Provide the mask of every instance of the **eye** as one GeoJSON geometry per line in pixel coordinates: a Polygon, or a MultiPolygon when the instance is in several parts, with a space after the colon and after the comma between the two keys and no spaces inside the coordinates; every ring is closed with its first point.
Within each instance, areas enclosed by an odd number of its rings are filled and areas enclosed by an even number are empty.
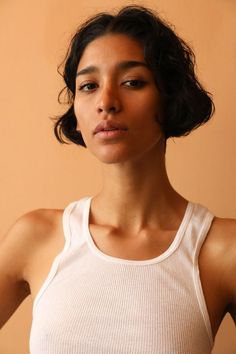
{"type": "Polygon", "coordinates": [[[86,92],[94,90],[97,86],[97,84],[90,82],[88,83],[86,83],[79,86],[79,91],[86,91],[86,92]]]}
{"type": "Polygon", "coordinates": [[[133,80],[128,80],[123,83],[125,86],[133,88],[140,88],[144,86],[146,82],[143,80],[135,79],[131,79],[133,80]]]}

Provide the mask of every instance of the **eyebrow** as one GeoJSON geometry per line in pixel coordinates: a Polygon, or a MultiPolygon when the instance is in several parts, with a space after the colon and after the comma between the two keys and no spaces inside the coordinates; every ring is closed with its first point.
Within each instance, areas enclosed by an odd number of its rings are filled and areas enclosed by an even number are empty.
{"type": "MultiPolygon", "coordinates": [[[[116,65],[117,69],[121,70],[123,71],[131,68],[140,67],[140,66],[149,69],[148,65],[144,62],[136,61],[122,61],[116,65]]],[[[76,77],[82,75],[94,73],[99,71],[98,67],[91,65],[77,72],[76,77]]]]}

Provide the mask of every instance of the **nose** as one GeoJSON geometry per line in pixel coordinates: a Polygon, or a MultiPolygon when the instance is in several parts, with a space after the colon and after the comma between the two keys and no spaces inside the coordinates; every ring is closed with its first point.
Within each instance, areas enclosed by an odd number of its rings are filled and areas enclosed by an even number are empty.
{"type": "Polygon", "coordinates": [[[108,86],[101,88],[99,97],[97,103],[97,112],[100,113],[110,114],[114,114],[120,111],[121,107],[120,97],[119,99],[118,93],[114,87],[106,87],[108,86]]]}

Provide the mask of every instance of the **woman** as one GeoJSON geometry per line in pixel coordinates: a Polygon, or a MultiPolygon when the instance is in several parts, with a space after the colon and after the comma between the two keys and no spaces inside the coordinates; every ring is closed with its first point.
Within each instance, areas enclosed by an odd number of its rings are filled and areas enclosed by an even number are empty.
{"type": "Polygon", "coordinates": [[[217,218],[204,206],[187,200],[172,187],[168,178],[165,163],[166,140],[170,137],[186,135],[210,119],[213,111],[213,104],[209,95],[201,86],[194,73],[194,56],[189,47],[156,14],[142,7],[130,6],[122,9],[117,15],[99,14],[82,25],[74,36],[66,58],[64,74],[70,107],[66,113],[56,121],[54,130],[59,142],[65,142],[63,136],[72,142],[88,148],[101,163],[103,170],[103,184],[100,192],[92,197],[86,197],[71,203],[63,210],[35,210],[26,214],[17,220],[3,240],[0,250],[0,317],[2,326],[29,293],[34,300],[30,347],[31,354],[102,353],[156,353],[181,354],[210,353],[218,327],[228,311],[235,320],[236,293],[235,270],[236,220],[217,218]]]}

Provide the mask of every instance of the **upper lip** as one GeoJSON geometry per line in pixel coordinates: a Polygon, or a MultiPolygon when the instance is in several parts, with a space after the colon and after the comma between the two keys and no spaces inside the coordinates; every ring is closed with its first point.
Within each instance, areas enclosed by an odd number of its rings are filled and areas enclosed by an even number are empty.
{"type": "Polygon", "coordinates": [[[96,127],[94,131],[94,135],[95,134],[101,131],[109,129],[116,129],[127,130],[127,127],[123,124],[118,122],[110,121],[101,121],[96,127]]]}

